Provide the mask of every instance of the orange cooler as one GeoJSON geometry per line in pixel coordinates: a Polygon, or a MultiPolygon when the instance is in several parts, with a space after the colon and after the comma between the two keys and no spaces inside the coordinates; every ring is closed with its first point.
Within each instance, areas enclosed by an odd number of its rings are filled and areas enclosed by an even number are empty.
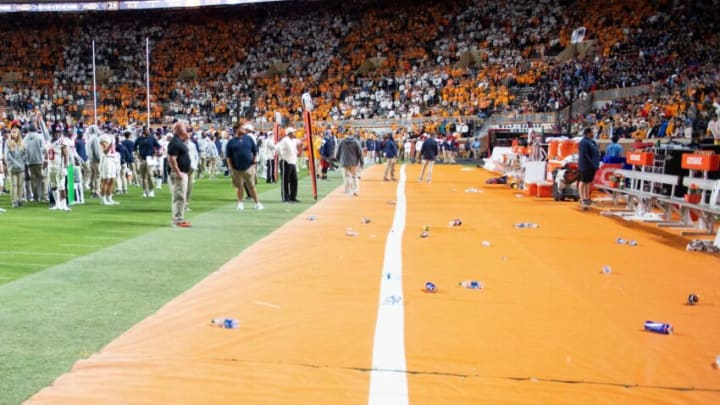
{"type": "Polygon", "coordinates": [[[654,153],[650,152],[643,152],[635,151],[633,152],[627,152],[626,157],[626,162],[633,165],[640,166],[652,166],[654,162],[654,153]]]}
{"type": "Polygon", "coordinates": [[[682,160],[681,167],[685,169],[695,170],[702,171],[717,171],[720,167],[720,158],[716,155],[687,154],[682,154],[682,160]]]}

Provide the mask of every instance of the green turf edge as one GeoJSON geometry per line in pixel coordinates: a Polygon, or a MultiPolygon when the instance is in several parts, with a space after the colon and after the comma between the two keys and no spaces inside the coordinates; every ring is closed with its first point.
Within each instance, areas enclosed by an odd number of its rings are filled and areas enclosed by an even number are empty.
{"type": "MultiPolygon", "coordinates": [[[[0,404],[19,404],[69,370],[77,360],[88,357],[134,325],[156,311],[170,300],[197,283],[250,245],[267,235],[311,206],[313,199],[307,198],[310,180],[306,178],[300,181],[303,203],[290,205],[279,202],[279,188],[271,189],[260,195],[266,210],[254,211],[250,203],[244,212],[236,212],[235,204],[227,205],[193,218],[193,229],[163,228],[0,286],[0,404]]],[[[319,200],[341,184],[340,172],[332,172],[329,181],[318,181],[319,200]]]]}

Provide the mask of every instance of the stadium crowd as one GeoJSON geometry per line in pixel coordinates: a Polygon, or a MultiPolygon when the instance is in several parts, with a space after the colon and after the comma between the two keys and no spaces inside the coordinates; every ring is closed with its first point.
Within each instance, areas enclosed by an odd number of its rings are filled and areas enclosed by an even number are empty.
{"type": "Polygon", "coordinates": [[[89,122],[96,107],[101,118],[123,125],[145,121],[147,112],[145,84],[145,37],[150,40],[151,117],[158,124],[164,117],[181,115],[195,121],[271,120],[276,110],[293,119],[299,118],[301,93],[309,90],[316,100],[315,119],[402,118],[425,116],[487,116],[496,112],[556,111],[592,90],[648,84],[678,76],[686,76],[717,60],[717,23],[707,18],[713,5],[705,2],[693,2],[675,7],[673,2],[613,1],[603,8],[594,7],[590,2],[571,2],[556,0],[500,3],[481,0],[458,0],[444,3],[398,1],[385,3],[355,2],[351,5],[324,4],[323,8],[296,10],[284,5],[210,10],[201,14],[184,11],[171,12],[159,19],[154,14],[74,15],[3,17],[3,45],[6,50],[0,57],[0,69],[5,72],[3,92],[7,109],[18,112],[40,105],[53,117],[66,115],[89,122]],[[571,28],[584,25],[596,52],[581,60],[558,61],[557,54],[568,45],[571,28]],[[93,106],[91,48],[94,39],[99,80],[97,106],[93,106]],[[520,85],[531,88],[526,101],[511,91],[520,85]],[[694,38],[708,39],[697,46],[688,47],[694,38]]]}
{"type": "MultiPolygon", "coordinates": [[[[284,4],[234,8],[212,8],[202,13],[187,11],[148,13],[1,16],[0,30],[2,86],[0,105],[4,160],[11,128],[26,132],[38,115],[68,137],[82,139],[84,128],[94,121],[94,109],[107,130],[134,138],[147,117],[145,38],[150,52],[151,121],[158,126],[177,116],[190,121],[197,150],[207,154],[207,144],[223,143],[229,136],[226,128],[245,121],[270,122],[278,111],[289,121],[301,120],[300,95],[309,91],[316,105],[312,113],[316,122],[376,118],[432,117],[431,121],[409,127],[392,125],[400,156],[414,156],[418,137],[439,133],[443,149],[477,156],[471,132],[461,116],[485,117],[500,113],[555,112],[596,90],[646,85],[642,95],[608,101],[601,108],[571,117],[575,129],[593,125],[601,137],[690,137],[704,134],[720,108],[717,98],[720,55],[720,40],[712,2],[628,1],[614,0],[599,8],[588,1],[520,1],[501,3],[485,0],[456,0],[442,3],[405,1],[336,3],[300,10],[284,4]],[[593,48],[580,56],[569,45],[571,28],[585,26],[593,48]],[[93,80],[98,82],[97,102],[92,96],[93,80]],[[526,99],[514,90],[525,87],[526,99]],[[94,79],[92,54],[98,67],[94,79]]],[[[317,132],[342,136],[349,132],[340,127],[316,127],[317,132]]],[[[360,139],[367,143],[375,134],[360,131],[360,139]]],[[[165,132],[153,132],[162,143],[165,132]]]]}

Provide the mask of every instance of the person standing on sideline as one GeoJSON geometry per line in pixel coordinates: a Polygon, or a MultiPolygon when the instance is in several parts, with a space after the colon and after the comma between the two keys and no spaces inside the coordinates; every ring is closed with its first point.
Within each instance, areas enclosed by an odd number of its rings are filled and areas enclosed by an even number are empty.
{"type": "Polygon", "coordinates": [[[171,195],[172,227],[191,227],[191,224],[184,219],[185,207],[185,199],[187,194],[188,174],[191,167],[191,163],[188,149],[185,143],[189,137],[184,124],[181,120],[174,124],[172,129],[174,134],[167,146],[168,162],[170,172],[169,179],[171,195]]]}
{"type": "Polygon", "coordinates": [[[333,163],[336,144],[334,139],[330,131],[326,131],[325,135],[322,142],[320,149],[321,165],[321,179],[327,180],[327,175],[328,169],[332,168],[333,163]]]}
{"type": "Polygon", "coordinates": [[[410,163],[411,161],[412,146],[413,146],[412,140],[410,138],[408,134],[403,145],[403,161],[406,163],[410,163]]]}
{"type": "Polygon", "coordinates": [[[713,113],[711,119],[708,124],[707,128],[706,133],[712,136],[713,138],[714,145],[720,145],[720,120],[717,114],[713,113]]]}
{"type": "Polygon", "coordinates": [[[276,183],[275,174],[275,157],[276,149],[272,134],[267,134],[261,138],[261,141],[258,146],[259,152],[259,162],[262,162],[261,169],[257,169],[265,172],[260,174],[266,181],[266,183],[276,183]]]}
{"type": "MultiPolygon", "coordinates": [[[[30,190],[32,195],[32,200],[36,202],[48,202],[47,193],[44,186],[44,177],[43,170],[47,168],[47,152],[45,146],[45,140],[42,134],[38,132],[35,124],[29,124],[23,130],[29,132],[25,139],[26,162],[28,167],[29,175],[30,190]]],[[[27,201],[31,199],[31,195],[27,195],[27,201]]]]}
{"type": "Polygon", "coordinates": [[[414,163],[421,163],[422,159],[421,155],[421,151],[425,136],[425,134],[423,134],[418,137],[416,142],[415,143],[415,158],[413,162],[414,163]]]}
{"type": "Polygon", "coordinates": [[[420,151],[420,155],[422,159],[422,163],[421,172],[418,181],[422,182],[424,177],[427,169],[427,182],[430,183],[432,178],[432,173],[434,162],[439,152],[439,148],[436,139],[436,133],[431,133],[429,138],[422,142],[422,146],[420,151]]]}
{"type": "MultiPolygon", "coordinates": [[[[121,171],[121,176],[127,179],[129,177],[131,180],[130,184],[137,184],[137,173],[135,169],[136,165],[135,158],[135,147],[134,142],[130,139],[132,135],[132,131],[126,131],[124,134],[124,138],[121,142],[128,153],[126,156],[127,163],[127,167],[121,171]]],[[[127,191],[127,187],[125,187],[125,191],[127,191]]]]}
{"type": "Polygon", "coordinates": [[[243,197],[244,187],[247,187],[249,193],[255,204],[254,209],[261,210],[264,208],[258,199],[254,181],[257,164],[258,152],[256,144],[248,134],[250,131],[249,127],[237,125],[235,129],[236,136],[227,142],[225,150],[226,160],[232,178],[232,182],[235,188],[238,202],[236,210],[244,210],[244,206],[243,197]]]}
{"type": "Polygon", "coordinates": [[[91,198],[100,198],[100,162],[103,156],[99,141],[101,135],[99,130],[96,125],[90,125],[86,131],[87,137],[87,149],[89,171],[87,188],[91,189],[91,198]]]}
{"type": "Polygon", "coordinates": [[[590,186],[599,167],[599,152],[597,144],[593,140],[593,133],[592,129],[588,127],[583,130],[583,136],[579,144],[578,153],[578,189],[580,196],[582,206],[586,207],[591,205],[590,186]]]}
{"type": "Polygon", "coordinates": [[[398,149],[394,139],[393,140],[392,134],[385,135],[385,141],[383,149],[383,152],[386,159],[386,167],[383,180],[388,182],[388,175],[390,175],[390,181],[396,181],[395,174],[395,164],[397,159],[398,153],[398,149]]]}
{"type": "Polygon", "coordinates": [[[144,190],[143,197],[150,198],[154,197],[153,174],[153,169],[149,164],[148,159],[153,159],[156,151],[160,149],[160,145],[155,136],[153,136],[148,127],[143,127],[142,135],[135,140],[134,149],[138,152],[140,181],[144,190]]]}
{"type": "Polygon", "coordinates": [[[358,196],[358,183],[357,168],[363,166],[363,157],[362,148],[359,141],[355,138],[353,134],[349,133],[338,145],[336,157],[343,169],[343,173],[345,193],[349,195],[358,196]]]}
{"type": "Polygon", "coordinates": [[[128,176],[129,168],[132,164],[132,149],[127,149],[119,137],[115,137],[116,152],[120,159],[120,163],[116,175],[115,183],[118,194],[127,194],[128,186],[128,176]]]}
{"type": "Polygon", "coordinates": [[[191,211],[189,205],[194,181],[195,181],[196,174],[198,171],[200,159],[197,146],[193,140],[189,138],[185,143],[188,148],[191,163],[191,167],[188,173],[188,180],[186,197],[185,202],[185,211],[191,211]]]}
{"type": "Polygon", "coordinates": [[[118,154],[115,148],[115,138],[110,134],[105,133],[99,137],[99,142],[102,152],[99,168],[100,174],[100,196],[102,205],[119,205],[119,202],[113,201],[113,193],[115,182],[120,166],[118,162],[118,154]]]}
{"type": "Polygon", "coordinates": [[[10,138],[7,147],[7,156],[8,170],[10,173],[12,186],[11,187],[11,192],[12,208],[19,208],[22,204],[22,199],[24,184],[25,156],[25,149],[23,141],[18,128],[13,128],[10,133],[10,138]]]}
{"type": "Polygon", "coordinates": [[[285,128],[285,135],[278,143],[277,150],[280,160],[280,170],[282,181],[282,196],[283,202],[290,203],[295,203],[300,202],[297,198],[298,179],[297,174],[298,148],[298,143],[295,137],[296,129],[292,127],[285,128]]]}
{"type": "Polygon", "coordinates": [[[69,145],[73,143],[63,136],[62,132],[55,131],[53,140],[48,146],[47,154],[48,160],[48,176],[50,184],[50,188],[53,192],[54,206],[49,210],[71,211],[67,204],[66,177],[69,160],[69,145]]]}

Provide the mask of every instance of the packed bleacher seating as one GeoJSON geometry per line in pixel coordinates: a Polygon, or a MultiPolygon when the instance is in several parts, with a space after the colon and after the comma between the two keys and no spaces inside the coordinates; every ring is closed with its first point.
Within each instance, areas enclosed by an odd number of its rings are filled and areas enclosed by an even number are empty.
{"type": "Polygon", "coordinates": [[[720,50],[718,23],[712,19],[712,3],[697,1],[676,5],[669,1],[611,1],[601,8],[589,1],[520,1],[500,3],[484,0],[457,0],[439,3],[403,1],[386,2],[323,3],[299,10],[295,3],[185,11],[158,13],[103,15],[44,15],[2,16],[0,66],[6,110],[21,113],[41,105],[48,115],[91,121],[94,107],[102,118],[122,124],[145,121],[147,108],[145,85],[145,37],[151,41],[151,119],[158,124],[166,116],[182,115],[195,121],[228,123],[236,119],[271,120],[276,110],[294,121],[300,117],[300,94],[310,91],[316,103],[315,120],[382,118],[484,116],[506,112],[554,112],[595,90],[653,84],[653,90],[641,98],[616,101],[597,111],[572,117],[577,126],[614,118],[614,127],[627,137],[647,136],[665,117],[674,130],[689,125],[699,131],[715,98],[720,50]],[[594,50],[583,58],[556,58],[568,44],[572,28],[586,26],[588,40],[595,41],[594,50]],[[97,105],[92,105],[91,43],[94,39],[99,75],[97,105]],[[527,88],[527,99],[513,92],[518,86],[527,88]]]}

